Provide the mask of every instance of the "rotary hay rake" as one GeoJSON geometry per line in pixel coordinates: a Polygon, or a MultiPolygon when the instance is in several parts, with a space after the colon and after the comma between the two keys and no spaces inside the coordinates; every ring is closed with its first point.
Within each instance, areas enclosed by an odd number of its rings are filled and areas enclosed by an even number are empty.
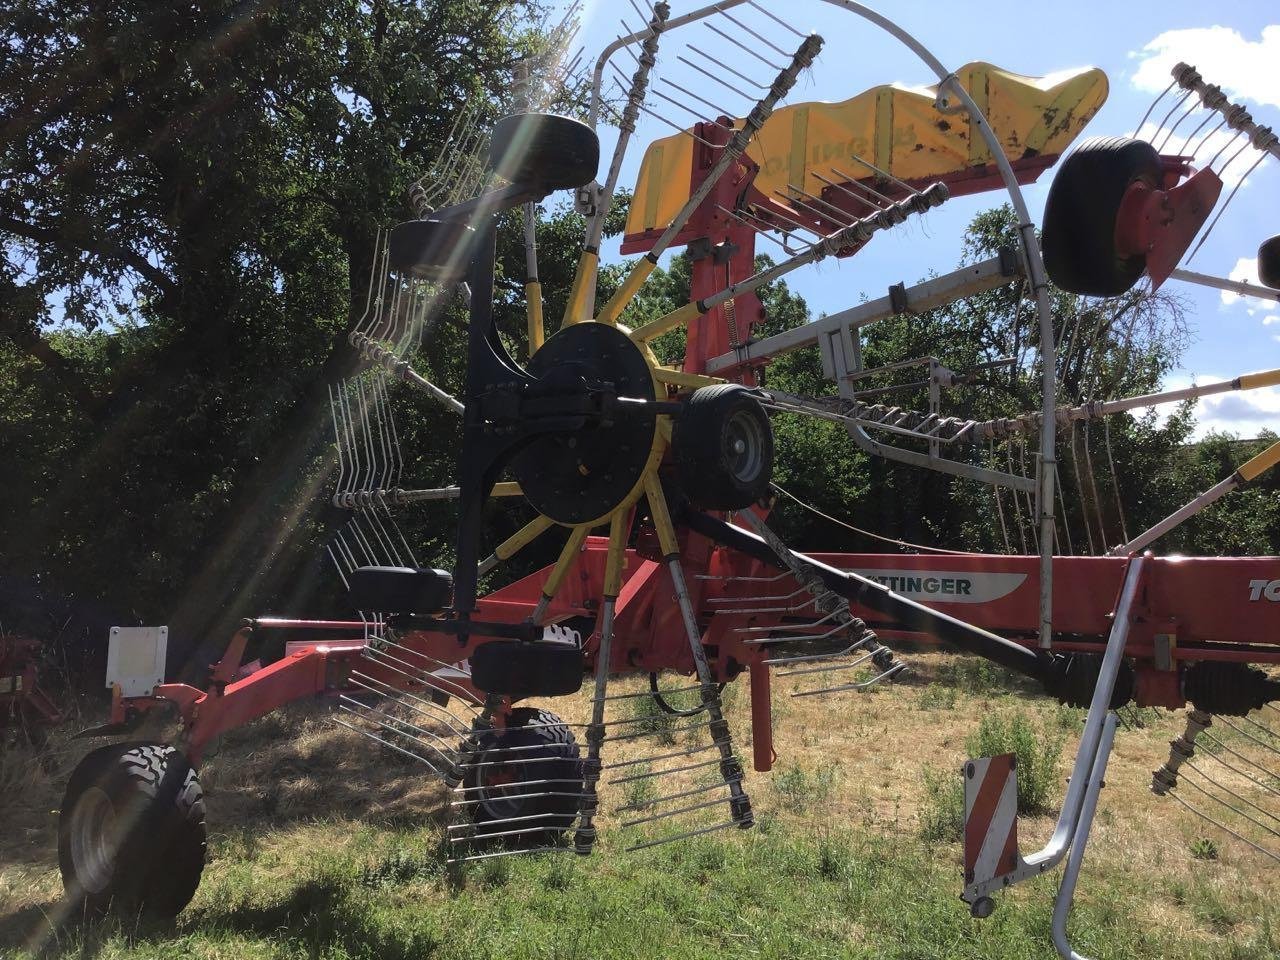
{"type": "MultiPolygon", "coordinates": [[[[644,9],[596,59],[583,120],[540,112],[581,75],[569,25],[551,27],[547,56],[525,69],[509,115],[493,122],[476,107],[463,110],[437,160],[408,193],[417,217],[380,235],[364,314],[349,333],[365,369],[330,392],[338,462],[333,503],[352,517],[327,547],[360,621],[251,620],[235,635],[204,689],[164,682],[164,633],[156,628],[112,630],[110,734],[161,706],[175,706],[184,728],[178,743],[104,746],[84,759],[68,786],[60,827],[60,862],[73,903],[173,914],[193,896],[203,862],[205,822],[196,767],[216,736],[302,696],[335,695],[338,723],[421,764],[450,788],[446,857],[451,865],[533,851],[587,854],[595,847],[601,806],[617,788],[644,782],[642,798],[616,807],[630,851],[754,823],[744,768],[722,706],[723,685],[748,676],[755,770],[771,768],[770,679],[773,672],[809,680],[797,697],[863,691],[905,669],[888,644],[895,639],[941,639],[1041,682],[1052,695],[1090,709],[1059,827],[1045,851],[1022,858],[1007,809],[1013,766],[1000,758],[969,763],[965,898],[978,916],[991,912],[990,892],[1068,859],[1054,937],[1069,955],[1064,924],[1120,705],[1195,706],[1178,758],[1187,762],[1211,715],[1243,717],[1280,697],[1280,684],[1247,664],[1280,661],[1275,558],[1165,559],[1138,555],[1158,535],[1280,459],[1278,444],[1157,526],[1103,556],[1057,556],[1055,431],[1140,406],[1280,382],[1280,371],[1150,396],[1057,407],[1050,285],[1103,297],[1174,278],[1276,299],[1275,291],[1176,269],[1214,209],[1223,185],[1212,160],[1197,172],[1190,142],[1175,156],[1137,139],[1089,140],[1062,157],[1107,96],[1103,73],[1088,69],[1040,81],[974,63],[951,73],[899,26],[854,2],[829,1],[901,40],[939,79],[929,90],[881,86],[840,103],[782,104],[823,47],[753,0],[728,0],[673,17],[666,2],[644,9]],[[866,453],[992,485],[1002,526],[1009,508],[1022,555],[807,555],[784,542],[770,526],[773,415],[806,415],[839,423],[866,453]],[[1020,248],[784,332],[757,339],[762,285],[820,260],[850,257],[875,237],[957,195],[1004,187],[1017,216],[1020,248]],[[1018,283],[1039,315],[1041,411],[984,422],[944,415],[942,394],[979,372],[954,373],[932,356],[869,371],[861,360],[862,327],[1018,283]],[[455,486],[409,489],[387,381],[407,381],[463,420],[455,486]],[[545,337],[534,205],[555,190],[572,190],[587,227],[559,331],[545,337]],[[675,129],[644,152],[621,250],[642,255],[603,304],[595,296],[603,226],[641,113],[675,129]],[[497,217],[524,211],[529,359],[517,363],[495,328],[493,301],[497,217]],[[456,397],[412,365],[446,304],[460,295],[469,307],[466,377],[456,397]],[[395,520],[398,510],[433,499],[458,503],[453,572],[425,567],[395,520]],[[633,327],[627,312],[665,252],[682,245],[693,261],[690,303],[633,327]],[[818,346],[833,395],[790,396],[761,385],[764,365],[782,353],[818,346]],[[555,565],[480,597],[479,578],[555,528],[568,533],[555,565]],[[614,749],[648,737],[626,705],[641,697],[676,717],[682,743],[618,760],[614,749]],[[928,370],[929,410],[902,409],[858,381],[915,364],[928,370]],[[523,497],[537,516],[482,557],[484,503],[491,496],[523,497]],[[282,660],[246,668],[241,661],[253,633],[300,626],[333,639],[290,643],[282,660]],[[1045,211],[1044,256],[1019,189],[1061,160],[1045,211]],[[528,700],[575,694],[590,677],[590,719],[572,725],[528,700]],[[676,328],[687,332],[683,364],[661,364],[650,344],[676,328]],[[602,185],[596,127],[608,113],[618,132],[602,185]],[[655,74],[660,49],[699,27],[675,57],[676,79],[655,74]],[[780,244],[785,259],[756,271],[756,237],[780,244]],[[648,673],[649,691],[617,692],[615,676],[648,673]],[[1241,597],[1229,638],[1223,635],[1222,597],[1241,597]],[[692,124],[667,118],[662,105],[692,113],[692,124]],[[613,63],[620,50],[632,58],[629,76],[613,63]]],[[[1275,136],[1183,64],[1171,84],[1186,90],[1163,144],[1199,108],[1263,154],[1278,154],[1275,136]]],[[[1280,280],[1274,239],[1259,251],[1264,282],[1280,280]]],[[[1172,757],[1156,792],[1176,786],[1180,766],[1172,757]]]]}

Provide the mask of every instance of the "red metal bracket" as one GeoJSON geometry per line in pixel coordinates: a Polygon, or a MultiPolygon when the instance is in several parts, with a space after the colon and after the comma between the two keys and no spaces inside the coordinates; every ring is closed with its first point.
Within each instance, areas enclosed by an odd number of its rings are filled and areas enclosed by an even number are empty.
{"type": "MultiPolygon", "coordinates": [[[[1221,179],[1207,167],[1180,184],[1161,190],[1139,180],[1131,183],[1121,201],[1116,219],[1115,246],[1117,254],[1122,257],[1145,256],[1147,272],[1154,290],[1159,288],[1177,266],[1215,206],[1223,185],[1221,179]]],[[[1167,172],[1173,163],[1181,165],[1182,158],[1163,158],[1167,172]]],[[[1165,178],[1166,185],[1170,178],[1168,171],[1165,178]]]]}

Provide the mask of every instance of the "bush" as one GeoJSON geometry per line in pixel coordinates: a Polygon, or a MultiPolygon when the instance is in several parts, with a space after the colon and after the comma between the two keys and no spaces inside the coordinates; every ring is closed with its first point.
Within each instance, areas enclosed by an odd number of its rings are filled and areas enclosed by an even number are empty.
{"type": "Polygon", "coordinates": [[[954,662],[941,665],[937,673],[938,682],[972,696],[986,696],[1008,687],[1008,679],[998,666],[984,659],[973,657],[962,657],[954,662]]]}
{"type": "Polygon", "coordinates": [[[1194,840],[1189,845],[1190,853],[1194,859],[1203,860],[1214,860],[1218,859],[1219,851],[1217,843],[1211,838],[1202,837],[1194,840]]]}
{"type": "Polygon", "coordinates": [[[955,707],[957,696],[955,689],[938,683],[929,683],[918,694],[916,704],[919,710],[949,710],[955,707]]]}
{"type": "MultiPolygon", "coordinates": [[[[628,701],[631,722],[625,724],[626,732],[653,734],[661,745],[670,746],[675,745],[677,728],[697,723],[706,717],[702,714],[692,717],[681,717],[665,712],[651,696],[632,697],[628,701]]],[[[699,705],[700,695],[695,691],[684,691],[676,694],[666,693],[662,697],[671,707],[682,711],[691,709],[699,705]]],[[[680,686],[687,686],[689,681],[685,680],[680,686]]]]}
{"type": "Polygon", "coordinates": [[[655,736],[659,743],[665,746],[675,745],[676,739],[674,731],[677,718],[663,711],[651,696],[634,697],[627,701],[630,708],[631,719],[638,722],[625,724],[626,732],[645,733],[655,736]]]}
{"type": "Polygon", "coordinates": [[[942,769],[927,767],[922,772],[924,782],[925,796],[920,812],[920,835],[923,840],[938,842],[955,842],[962,839],[964,827],[964,798],[963,781],[958,770],[942,769]]]}
{"type": "Polygon", "coordinates": [[[1008,714],[989,714],[983,717],[977,730],[965,741],[970,757],[986,757],[1006,753],[1015,753],[1017,765],[1018,814],[1035,814],[1048,811],[1056,790],[1059,762],[1063,744],[1063,733],[1058,725],[1044,723],[1036,724],[1022,710],[1008,714]]]}
{"type": "Polygon", "coordinates": [[[794,812],[800,812],[812,803],[821,803],[830,797],[836,776],[835,767],[823,766],[811,772],[806,770],[797,764],[793,764],[776,771],[772,776],[771,782],[774,790],[778,793],[784,807],[794,812]]]}

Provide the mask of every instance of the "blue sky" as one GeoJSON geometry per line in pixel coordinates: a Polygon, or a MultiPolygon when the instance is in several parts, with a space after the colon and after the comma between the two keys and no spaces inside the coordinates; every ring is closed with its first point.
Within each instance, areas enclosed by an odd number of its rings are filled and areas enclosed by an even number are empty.
{"type": "MultiPolygon", "coordinates": [[[[1202,2],[1012,2],[1001,0],[964,4],[923,1],[880,4],[952,69],[972,60],[986,60],[1010,71],[1037,76],[1081,66],[1101,66],[1110,79],[1110,97],[1083,135],[1130,134],[1169,78],[1169,66],[1181,59],[1196,65],[1207,81],[1220,84],[1233,99],[1244,102],[1257,121],[1280,130],[1280,5],[1270,0],[1207,4],[1202,2]]],[[[1001,193],[954,199],[924,219],[879,236],[856,257],[799,271],[790,280],[817,313],[845,308],[865,294],[879,296],[889,284],[953,269],[960,255],[960,234],[974,213],[1004,199],[1001,193]]],[[[881,82],[923,85],[935,80],[905,47],[857,17],[820,0],[760,0],[798,30],[821,33],[827,44],[813,71],[798,84],[788,101],[842,100],[881,82]]],[[[1190,324],[1194,339],[1179,369],[1167,381],[1173,387],[1280,365],[1280,305],[1169,281],[1190,303],[1190,324]]],[[[1188,266],[1197,271],[1246,279],[1254,270],[1257,245],[1280,229],[1280,163],[1270,158],[1246,182],[1207,243],[1188,266]]],[[[1201,401],[1198,412],[1203,430],[1224,429],[1251,437],[1261,428],[1280,429],[1280,388],[1201,401]]],[[[676,62],[675,57],[689,41],[714,53],[730,48],[702,26],[690,26],[667,36],[659,53],[659,72],[731,109],[746,101],[676,62]]],[[[640,20],[627,0],[586,0],[579,40],[592,62],[604,45],[621,32],[620,17],[636,28],[640,20]]],[[[672,131],[657,120],[643,117],[621,179],[630,185],[644,144],[672,131]]],[[[747,6],[733,12],[787,50],[797,40],[747,6]]],[[[1053,170],[1024,191],[1033,218],[1039,219],[1053,170]]],[[[770,69],[741,54],[729,62],[755,78],[769,79],[770,69]]],[[[1258,156],[1250,147],[1225,178],[1224,198],[1237,179],[1233,173],[1258,156]]],[[[684,126],[696,118],[664,103],[664,114],[684,126]]],[[[692,0],[673,0],[673,17],[702,5],[692,0]]],[[[623,53],[614,60],[629,76],[634,64],[623,53]]],[[[1203,115],[1197,115],[1178,130],[1189,132],[1203,115]]],[[[1168,97],[1154,116],[1161,117],[1174,102],[1168,97]]],[[[775,246],[761,240],[758,250],[777,254],[775,246]]]]}

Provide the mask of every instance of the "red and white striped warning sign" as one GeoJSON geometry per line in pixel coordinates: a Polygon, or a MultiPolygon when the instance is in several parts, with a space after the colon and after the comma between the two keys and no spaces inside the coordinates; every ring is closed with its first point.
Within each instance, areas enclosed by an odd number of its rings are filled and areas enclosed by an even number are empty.
{"type": "Polygon", "coordinates": [[[1017,865],[1017,800],[1016,759],[1014,754],[1007,753],[993,757],[970,760],[964,768],[965,826],[964,837],[965,881],[967,885],[984,882],[1013,872],[1017,865]]]}

